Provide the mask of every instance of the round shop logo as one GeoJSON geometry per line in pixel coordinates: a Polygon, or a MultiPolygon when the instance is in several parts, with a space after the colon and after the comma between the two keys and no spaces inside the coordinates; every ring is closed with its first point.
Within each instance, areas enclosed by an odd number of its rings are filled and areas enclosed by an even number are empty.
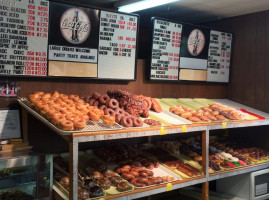
{"type": "Polygon", "coordinates": [[[188,41],[187,45],[189,53],[194,56],[198,56],[202,51],[205,45],[205,37],[202,31],[198,29],[193,29],[195,30],[192,30],[188,38],[188,41]]]}
{"type": "Polygon", "coordinates": [[[76,8],[71,8],[67,10],[66,10],[63,14],[60,21],[60,27],[61,33],[65,40],[73,44],[80,44],[84,42],[88,37],[90,33],[91,28],[90,25],[90,21],[87,15],[83,10],[76,8]]]}

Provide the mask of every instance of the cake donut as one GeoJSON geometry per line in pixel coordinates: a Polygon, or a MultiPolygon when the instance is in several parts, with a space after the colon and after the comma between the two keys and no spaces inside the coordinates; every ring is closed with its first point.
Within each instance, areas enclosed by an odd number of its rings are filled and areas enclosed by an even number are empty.
{"type": "Polygon", "coordinates": [[[133,122],[132,118],[128,116],[125,116],[121,118],[120,124],[124,126],[125,127],[133,127],[133,122]]]}
{"type": "Polygon", "coordinates": [[[101,95],[100,94],[99,101],[101,104],[106,104],[107,101],[110,100],[109,96],[105,94],[101,95]]]}
{"type": "Polygon", "coordinates": [[[119,106],[119,102],[115,99],[111,99],[106,101],[106,106],[114,110],[118,108],[119,106]]]}

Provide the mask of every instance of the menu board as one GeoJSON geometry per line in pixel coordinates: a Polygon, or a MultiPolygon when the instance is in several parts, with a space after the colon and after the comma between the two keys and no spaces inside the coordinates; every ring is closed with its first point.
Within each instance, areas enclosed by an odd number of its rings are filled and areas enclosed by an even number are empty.
{"type": "Polygon", "coordinates": [[[189,24],[173,22],[164,19],[152,18],[152,38],[151,55],[149,73],[149,80],[161,80],[180,81],[184,80],[191,81],[219,82],[223,82],[225,83],[229,81],[229,75],[231,55],[232,37],[231,33],[222,32],[209,29],[209,28],[189,24]]]}
{"type": "Polygon", "coordinates": [[[182,29],[182,25],[177,23],[170,22],[156,19],[154,20],[153,31],[152,48],[151,59],[151,79],[164,80],[178,80],[179,70],[180,44],[181,40],[182,29]]]}
{"type": "Polygon", "coordinates": [[[47,76],[47,54],[48,32],[49,2],[42,0],[15,0],[11,1],[0,1],[0,75],[20,75],[43,76],[47,76]]]}
{"type": "Polygon", "coordinates": [[[133,14],[123,14],[111,11],[104,11],[99,9],[51,1],[37,0],[20,0],[0,1],[0,75],[7,75],[14,76],[21,75],[59,77],[72,77],[100,79],[134,80],[136,77],[136,65],[138,16],[133,14]]]}
{"type": "Polygon", "coordinates": [[[101,11],[100,18],[100,31],[99,38],[98,71],[98,77],[101,78],[124,79],[135,79],[136,50],[137,34],[137,29],[138,17],[117,13],[105,11],[101,11]]]}
{"type": "Polygon", "coordinates": [[[232,34],[228,33],[211,30],[210,36],[210,40],[208,56],[207,82],[208,81],[213,82],[229,82],[229,72],[230,66],[231,52],[232,38],[232,34]]]}

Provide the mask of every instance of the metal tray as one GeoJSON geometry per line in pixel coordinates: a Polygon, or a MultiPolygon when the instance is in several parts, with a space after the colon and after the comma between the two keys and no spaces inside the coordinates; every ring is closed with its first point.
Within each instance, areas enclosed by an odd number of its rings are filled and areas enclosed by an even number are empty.
{"type": "Polygon", "coordinates": [[[80,130],[74,131],[65,131],[61,130],[55,126],[41,115],[37,112],[31,108],[29,101],[28,102],[27,98],[21,97],[18,99],[19,104],[32,114],[34,116],[37,118],[52,129],[58,133],[64,135],[70,135],[73,133],[79,133],[95,131],[113,130],[117,130],[122,129],[124,128],[120,125],[116,123],[115,124],[111,126],[103,123],[102,120],[98,121],[99,122],[94,122],[90,120],[87,123],[86,127],[80,130]]]}

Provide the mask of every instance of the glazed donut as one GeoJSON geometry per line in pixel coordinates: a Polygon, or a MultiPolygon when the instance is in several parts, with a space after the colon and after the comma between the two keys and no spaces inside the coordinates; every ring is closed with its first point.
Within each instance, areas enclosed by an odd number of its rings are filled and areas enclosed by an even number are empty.
{"type": "Polygon", "coordinates": [[[50,93],[46,93],[42,95],[41,94],[41,99],[48,99],[52,96],[51,95],[50,93]]]}
{"type": "Polygon", "coordinates": [[[86,120],[85,120],[81,118],[76,118],[73,120],[74,130],[78,130],[83,129],[86,125],[86,120]]]}
{"type": "MultiPolygon", "coordinates": [[[[78,117],[85,120],[87,122],[89,120],[89,116],[86,114],[80,114],[76,116],[78,117]]],[[[88,114],[88,111],[87,112],[88,114]]]]}
{"type": "Polygon", "coordinates": [[[186,112],[182,114],[181,117],[185,118],[189,118],[193,116],[192,115],[191,112],[186,112]]]}
{"type": "Polygon", "coordinates": [[[122,114],[126,113],[123,109],[119,108],[118,108],[116,109],[115,110],[115,114],[119,114],[124,115],[122,114]]]}
{"type": "Polygon", "coordinates": [[[59,125],[61,121],[66,120],[66,118],[64,116],[60,115],[54,115],[52,118],[51,122],[55,125],[58,126],[59,125]]]}
{"type": "Polygon", "coordinates": [[[79,98],[79,96],[77,95],[69,95],[68,98],[72,100],[75,98],[79,98]]]}
{"type": "Polygon", "coordinates": [[[106,104],[107,101],[110,100],[109,96],[105,94],[101,95],[100,94],[99,101],[101,104],[106,104]]]}
{"type": "Polygon", "coordinates": [[[92,97],[95,99],[97,99],[101,96],[100,93],[96,92],[93,92],[92,97]]]}
{"type": "Polygon", "coordinates": [[[99,109],[104,111],[104,113],[107,108],[107,106],[105,105],[101,105],[99,108],[99,109]]]}
{"type": "Polygon", "coordinates": [[[106,115],[111,115],[115,117],[115,111],[113,109],[109,108],[107,108],[104,113],[106,115]]]}
{"type": "Polygon", "coordinates": [[[90,106],[93,106],[96,100],[94,99],[90,99],[88,103],[89,103],[90,106]]]}
{"type": "Polygon", "coordinates": [[[60,129],[64,130],[65,131],[72,131],[74,129],[73,122],[68,120],[62,120],[60,123],[60,129]]]}
{"type": "Polygon", "coordinates": [[[120,123],[122,116],[121,114],[116,114],[115,119],[116,122],[119,123],[120,123]]]}
{"type": "Polygon", "coordinates": [[[106,101],[106,106],[114,110],[118,108],[119,106],[119,102],[115,99],[111,99],[106,101]]]}
{"type": "Polygon", "coordinates": [[[69,115],[65,115],[66,119],[72,121],[76,118],[78,117],[74,114],[67,114],[69,115]]]}
{"type": "Polygon", "coordinates": [[[138,117],[134,117],[133,119],[132,117],[134,127],[142,127],[143,125],[143,121],[138,117]]]}
{"type": "Polygon", "coordinates": [[[96,122],[100,120],[100,116],[95,113],[96,112],[90,111],[89,110],[88,115],[91,120],[96,122]]]}
{"type": "Polygon", "coordinates": [[[133,170],[132,172],[132,169],[129,173],[136,177],[140,176],[139,175],[139,173],[138,172],[133,170]]]}
{"type": "Polygon", "coordinates": [[[100,109],[93,109],[93,113],[94,112],[101,117],[105,116],[104,115],[104,111],[100,109]]]}
{"type": "Polygon", "coordinates": [[[104,115],[103,118],[103,122],[108,125],[114,125],[115,123],[115,117],[111,115],[112,116],[108,115],[104,115]]]}
{"type": "Polygon", "coordinates": [[[125,127],[133,127],[133,119],[132,121],[131,117],[127,116],[125,116],[121,118],[120,124],[124,126],[125,127]]]}

